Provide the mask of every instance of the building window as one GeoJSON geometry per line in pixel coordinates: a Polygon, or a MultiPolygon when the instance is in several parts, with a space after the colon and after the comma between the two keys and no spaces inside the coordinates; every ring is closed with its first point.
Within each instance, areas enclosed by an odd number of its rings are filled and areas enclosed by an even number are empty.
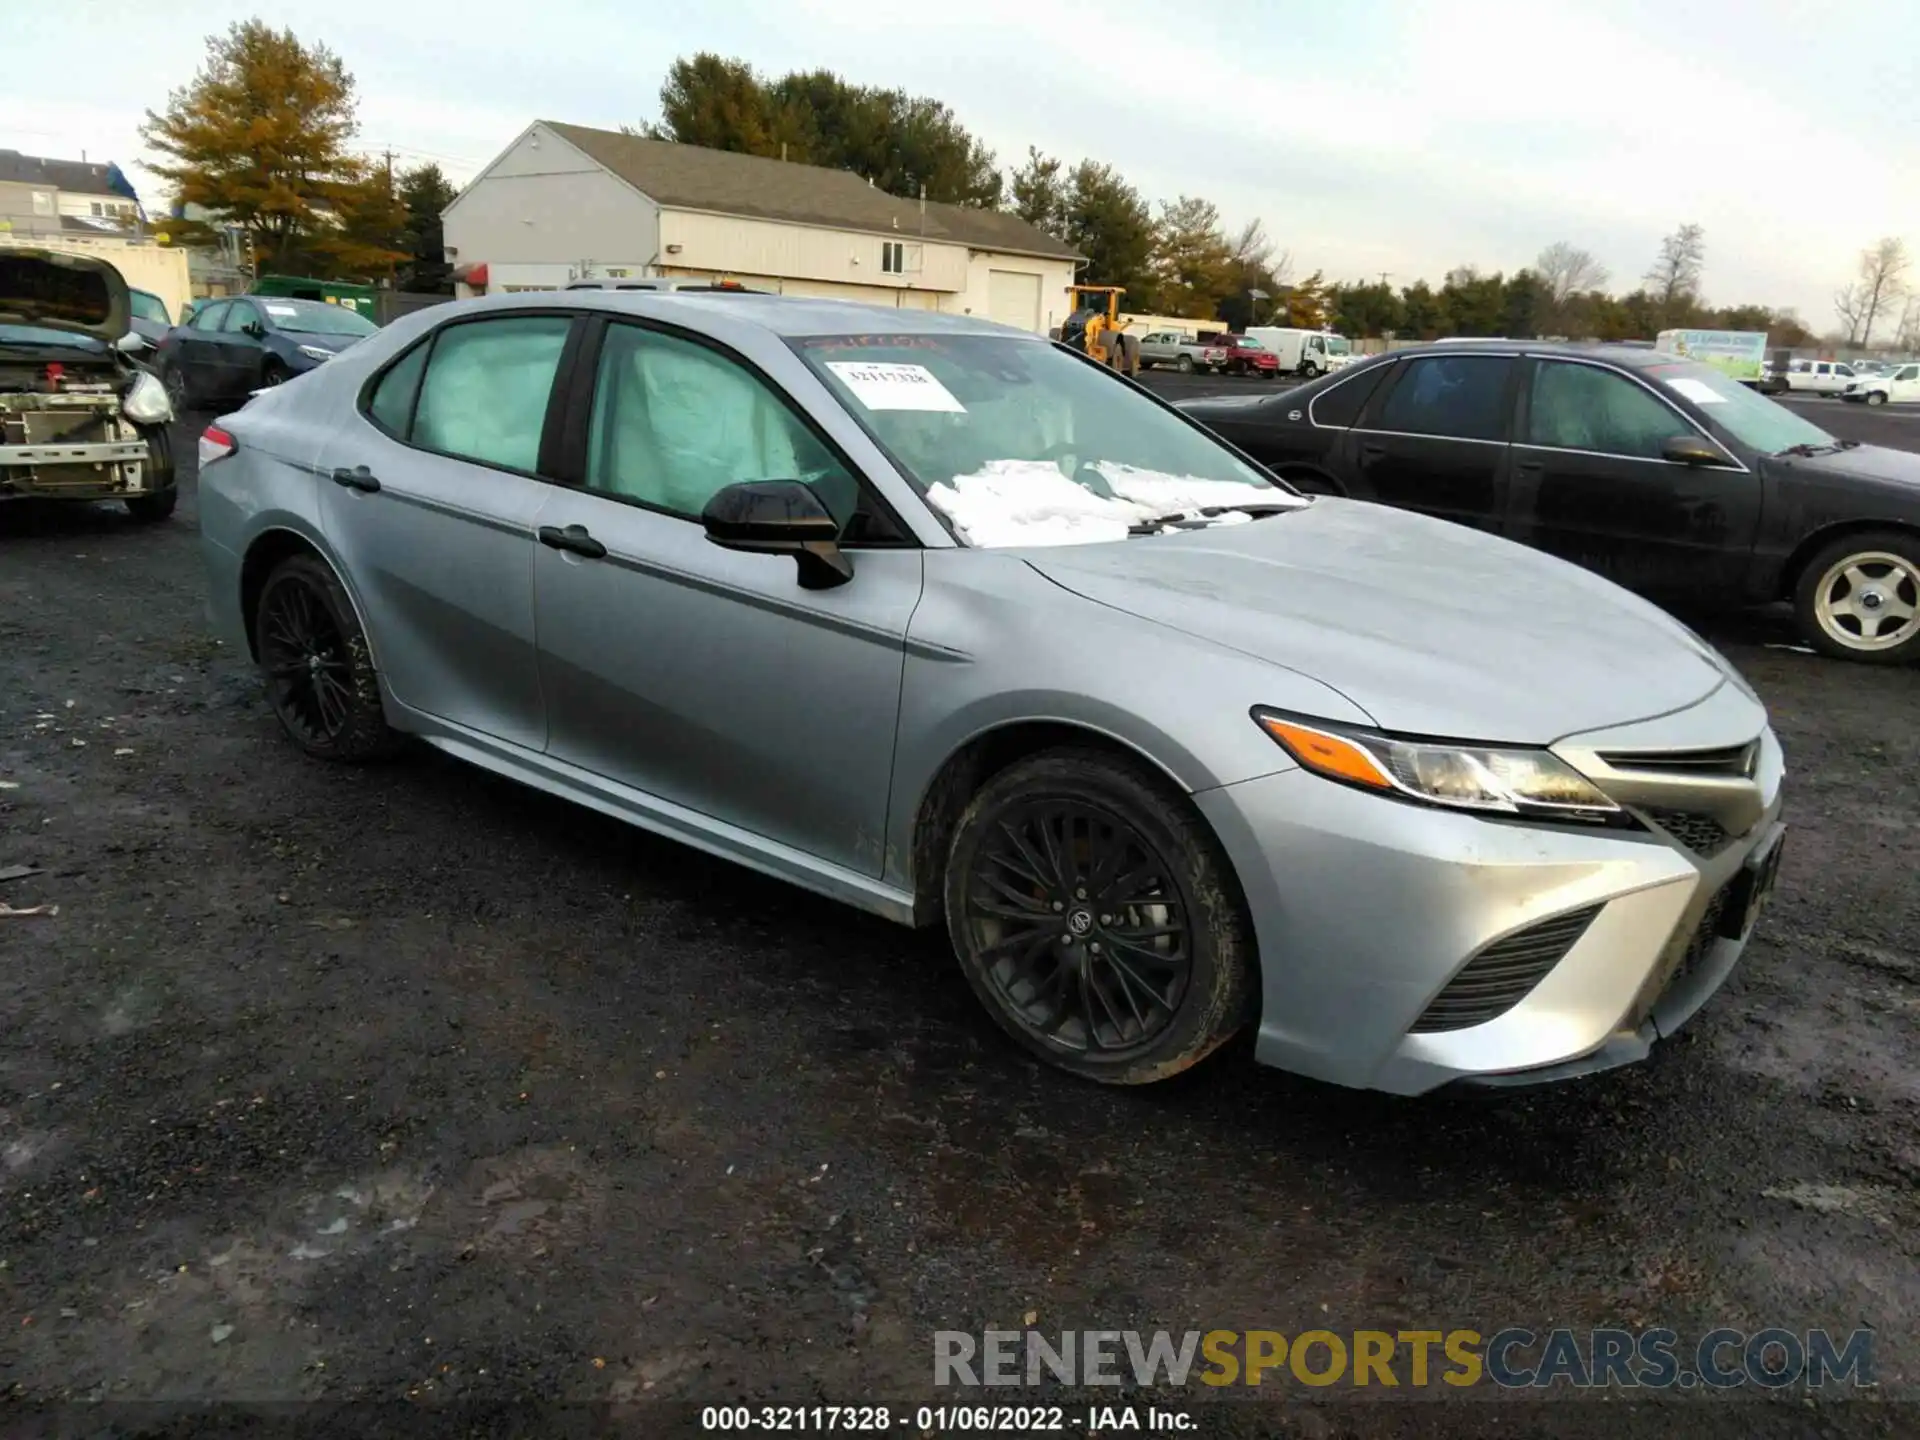
{"type": "Polygon", "coordinates": [[[104,215],[104,208],[101,202],[95,201],[90,204],[90,212],[92,216],[101,217],[104,215]]]}
{"type": "Polygon", "coordinates": [[[627,268],[610,268],[605,272],[609,278],[621,279],[628,278],[631,271],[627,268]]]}
{"type": "Polygon", "coordinates": [[[883,273],[896,274],[905,273],[905,248],[903,242],[883,242],[882,267],[883,273]]]}
{"type": "Polygon", "coordinates": [[[54,196],[49,192],[42,192],[36,191],[33,195],[33,206],[35,215],[49,216],[55,213],[54,196]]]}

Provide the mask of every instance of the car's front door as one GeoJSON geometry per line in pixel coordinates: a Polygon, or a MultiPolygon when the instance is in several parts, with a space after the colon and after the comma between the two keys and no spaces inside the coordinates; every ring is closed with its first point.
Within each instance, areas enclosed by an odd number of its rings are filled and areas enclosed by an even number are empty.
{"type": "Polygon", "coordinates": [[[616,322],[590,343],[579,374],[592,376],[591,399],[569,409],[581,488],[556,492],[538,518],[543,538],[534,561],[541,681],[550,722],[549,755],[695,812],[872,877],[880,874],[907,626],[922,589],[922,554],[908,543],[856,548],[852,581],[831,589],[802,589],[792,558],[731,552],[708,541],[698,517],[711,495],[730,483],[768,479],[807,479],[855,539],[868,522],[870,503],[852,467],[766,378],[729,353],[669,331],[616,322]]]}
{"type": "Polygon", "coordinates": [[[1566,359],[1539,359],[1532,362],[1513,452],[1512,537],[1601,573],[1621,585],[1655,596],[1721,598],[1736,592],[1748,566],[1761,515],[1760,479],[1645,382],[1602,363],[1566,359]],[[1723,456],[1722,465],[1690,464],[1663,458],[1663,447],[1675,436],[1702,440],[1723,456]]]}
{"type": "Polygon", "coordinates": [[[1512,356],[1440,354],[1413,357],[1401,363],[1370,401],[1346,439],[1343,469],[1353,495],[1497,533],[1504,524],[1511,386],[1517,363],[1512,356]]]}
{"type": "Polygon", "coordinates": [[[567,314],[513,314],[450,322],[389,366],[367,393],[365,409],[341,415],[319,461],[324,528],[359,600],[378,668],[401,704],[460,728],[538,752],[547,741],[535,646],[533,599],[534,519],[553,488],[541,476],[543,438],[561,356],[573,322],[567,314]]]}
{"type": "Polygon", "coordinates": [[[1911,403],[1920,402],[1920,365],[1909,364],[1897,368],[1887,380],[1888,401],[1896,403],[1911,403]]]}

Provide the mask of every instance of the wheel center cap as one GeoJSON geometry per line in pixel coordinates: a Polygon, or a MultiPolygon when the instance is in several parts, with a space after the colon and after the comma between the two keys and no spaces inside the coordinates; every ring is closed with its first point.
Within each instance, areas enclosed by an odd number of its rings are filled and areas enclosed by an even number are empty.
{"type": "Polygon", "coordinates": [[[1877,589],[1865,589],[1860,596],[1860,603],[1865,609],[1874,610],[1880,609],[1885,602],[1883,594],[1877,589]]]}
{"type": "Polygon", "coordinates": [[[1067,916],[1067,927],[1070,933],[1077,937],[1088,935],[1094,925],[1094,918],[1090,911],[1083,909],[1076,909],[1067,916]]]}

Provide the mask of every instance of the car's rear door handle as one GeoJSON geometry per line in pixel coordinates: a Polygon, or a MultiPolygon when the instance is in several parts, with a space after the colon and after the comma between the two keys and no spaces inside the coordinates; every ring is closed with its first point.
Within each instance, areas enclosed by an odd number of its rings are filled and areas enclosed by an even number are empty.
{"type": "Polygon", "coordinates": [[[1360,447],[1360,453],[1365,458],[1377,458],[1386,454],[1387,448],[1384,444],[1375,442],[1363,442],[1360,447]]]}
{"type": "Polygon", "coordinates": [[[608,553],[605,545],[594,539],[584,527],[579,525],[570,525],[566,527],[540,526],[537,532],[540,543],[554,549],[569,552],[588,558],[602,558],[608,553]]]}
{"type": "Polygon", "coordinates": [[[365,493],[374,493],[381,490],[381,482],[363,465],[350,468],[337,468],[331,471],[331,478],[337,485],[365,493]]]}

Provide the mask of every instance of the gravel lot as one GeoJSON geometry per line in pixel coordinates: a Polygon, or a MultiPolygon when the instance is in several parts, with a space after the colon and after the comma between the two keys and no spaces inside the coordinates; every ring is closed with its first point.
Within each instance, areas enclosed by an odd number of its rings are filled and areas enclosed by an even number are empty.
{"type": "MultiPolygon", "coordinates": [[[[1478,1328],[1665,1324],[1692,1338],[1714,1327],[1876,1328],[1879,1395],[1811,1415],[1798,1395],[1649,1408],[1571,1399],[1538,1413],[1511,1403],[1224,1405],[1206,1414],[1209,1430],[1247,1434],[1697,1434],[1915,1433],[1920,1351],[1920,890],[1912,875],[1920,807],[1920,673],[1837,666],[1790,648],[1770,617],[1708,625],[1769,701],[1791,764],[1790,844],[1776,905],[1730,987],[1649,1065],[1557,1088],[1400,1101],[1340,1091],[1260,1070],[1238,1052],[1151,1093],[1107,1093],[1039,1069],[998,1039],[935,938],[904,932],[418,750],[387,766],[349,771],[306,761],[283,741],[248,672],[205,637],[191,484],[173,521],[142,530],[111,509],[0,512],[0,863],[41,870],[0,884],[10,905],[58,904],[57,917],[0,919],[0,1389],[17,1400],[778,1400],[811,1404],[928,1398],[934,1329],[1039,1328],[1478,1328]]],[[[1914,417],[1807,401],[1833,429],[1920,444],[1914,417]]]]}

